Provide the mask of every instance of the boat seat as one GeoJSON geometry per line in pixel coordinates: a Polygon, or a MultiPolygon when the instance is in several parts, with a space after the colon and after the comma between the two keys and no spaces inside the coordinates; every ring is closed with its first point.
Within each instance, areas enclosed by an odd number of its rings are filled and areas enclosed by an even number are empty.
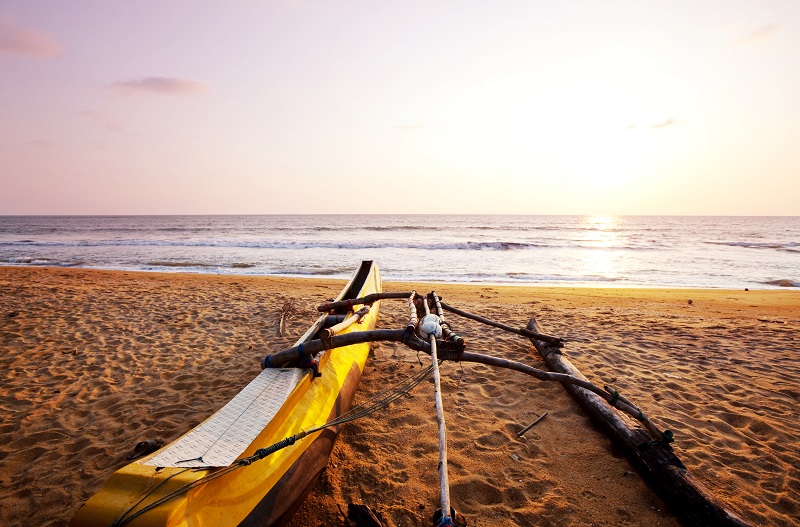
{"type": "Polygon", "coordinates": [[[251,444],[277,413],[302,377],[305,370],[298,368],[278,368],[264,370],[240,392],[222,408],[198,426],[142,463],[147,465],[161,467],[223,467],[231,465],[251,444]]]}

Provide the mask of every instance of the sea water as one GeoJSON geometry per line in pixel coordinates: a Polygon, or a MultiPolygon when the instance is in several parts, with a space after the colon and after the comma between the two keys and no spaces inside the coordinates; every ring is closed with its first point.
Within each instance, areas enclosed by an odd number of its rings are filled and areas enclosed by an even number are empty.
{"type": "Polygon", "coordinates": [[[377,260],[385,280],[546,285],[577,285],[642,287],[772,288],[800,287],[800,217],[550,216],[415,215],[313,215],[291,216],[261,215],[245,216],[0,216],[0,265],[66,266],[137,271],[171,271],[226,274],[348,277],[362,259],[377,260]]]}

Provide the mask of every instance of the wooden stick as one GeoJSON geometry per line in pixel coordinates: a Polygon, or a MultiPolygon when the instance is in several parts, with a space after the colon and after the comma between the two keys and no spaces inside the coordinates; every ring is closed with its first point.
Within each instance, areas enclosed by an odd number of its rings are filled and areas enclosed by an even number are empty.
{"type": "MultiPolygon", "coordinates": [[[[442,357],[447,360],[457,360],[461,362],[474,362],[518,371],[542,380],[559,382],[565,385],[573,385],[597,395],[610,403],[614,398],[613,394],[609,394],[599,387],[588,381],[585,377],[555,372],[548,372],[534,368],[525,364],[501,358],[469,352],[463,352],[457,359],[455,354],[442,357]]],[[[621,400],[614,401],[615,407],[643,423],[647,419],[636,406],[621,400]]],[[[650,423],[649,430],[653,437],[647,437],[646,442],[654,439],[661,440],[662,436],[660,431],[650,423]]],[[[428,353],[427,349],[421,350],[428,353]]]]}
{"type": "Polygon", "coordinates": [[[353,332],[342,335],[337,335],[325,341],[318,339],[305,342],[293,347],[264,357],[261,362],[262,369],[269,367],[277,368],[286,366],[296,361],[300,361],[325,349],[341,347],[360,343],[380,341],[391,341],[402,342],[407,330],[372,330],[363,332],[353,332]]]}
{"type": "Polygon", "coordinates": [[[563,339],[546,335],[526,329],[517,329],[465,311],[456,308],[442,302],[441,306],[446,310],[454,313],[465,318],[473,320],[494,327],[523,336],[536,339],[549,344],[554,344],[559,347],[563,346],[563,339]]]}
{"type": "Polygon", "coordinates": [[[461,348],[466,348],[466,343],[462,337],[453,331],[445,320],[442,306],[439,298],[433,290],[431,294],[434,301],[435,307],[440,320],[440,324],[442,328],[442,333],[444,338],[452,341],[461,348]]]}
{"type": "MultiPolygon", "coordinates": [[[[275,368],[283,367],[304,359],[326,349],[330,349],[368,342],[386,341],[399,342],[416,351],[423,351],[430,354],[430,345],[415,334],[415,332],[406,328],[397,330],[373,330],[336,335],[327,340],[317,339],[308,341],[288,349],[264,357],[261,362],[262,369],[269,367],[275,368]]],[[[460,350],[453,343],[442,340],[437,340],[437,346],[444,351],[450,352],[454,358],[460,350]]]]}
{"type": "Polygon", "coordinates": [[[436,410],[439,432],[439,462],[438,466],[440,479],[440,494],[441,506],[443,517],[440,525],[449,525],[450,513],[450,502],[448,473],[447,450],[446,425],[443,410],[443,406],[441,394],[441,386],[438,355],[437,357],[436,337],[432,334],[429,341],[431,358],[433,367],[434,381],[434,393],[436,410]]]}
{"type": "Polygon", "coordinates": [[[322,340],[327,340],[361,320],[365,315],[369,313],[370,308],[368,306],[364,306],[354,313],[354,314],[338,324],[320,331],[319,335],[322,340]]]}
{"type": "Polygon", "coordinates": [[[346,315],[327,315],[324,321],[323,327],[330,327],[340,323],[346,319],[346,315]]]}
{"type": "Polygon", "coordinates": [[[412,291],[408,296],[409,314],[410,312],[408,327],[411,328],[416,328],[419,322],[417,310],[414,301],[416,295],[416,291],[412,291]]]}
{"type": "Polygon", "coordinates": [[[542,420],[548,415],[548,412],[545,412],[545,413],[541,415],[534,421],[529,425],[524,428],[519,432],[517,434],[518,437],[521,437],[534,426],[540,422],[542,420]]]}
{"type": "Polygon", "coordinates": [[[286,328],[286,323],[288,319],[295,314],[295,309],[292,301],[291,300],[284,303],[280,310],[280,315],[278,329],[278,336],[282,337],[285,336],[286,328]]]}
{"type": "MultiPolygon", "coordinates": [[[[634,464],[665,500],[672,505],[674,512],[680,516],[687,525],[702,526],[749,527],[749,524],[727,509],[695,478],[690,474],[685,466],[676,456],[669,445],[663,443],[653,444],[646,430],[634,428],[631,422],[606,404],[607,398],[600,394],[587,391],[584,386],[564,383],[564,387],[573,398],[603,430],[613,443],[623,449],[634,464]]],[[[552,344],[532,338],[531,341],[549,368],[554,371],[585,379],[575,366],[552,344]]],[[[532,318],[527,327],[531,331],[540,332],[539,324],[532,318]]]]}
{"type": "MultiPolygon", "coordinates": [[[[336,335],[327,340],[316,339],[274,354],[266,356],[261,362],[262,368],[273,367],[282,367],[316,354],[325,349],[336,348],[365,342],[388,341],[400,342],[415,350],[430,354],[432,349],[430,343],[423,340],[408,328],[399,330],[375,330],[360,332],[353,332],[342,335],[336,335]]],[[[438,359],[460,362],[473,362],[515,370],[539,379],[576,385],[597,395],[631,416],[642,421],[644,425],[649,422],[637,407],[620,398],[608,393],[590,382],[585,378],[556,372],[546,372],[518,362],[476,353],[464,352],[450,341],[437,340],[436,347],[445,351],[438,359]]],[[[660,440],[663,436],[651,422],[648,427],[654,438],[660,440]]]]}
{"type": "Polygon", "coordinates": [[[318,306],[317,310],[321,312],[326,312],[343,308],[348,308],[352,309],[352,306],[366,304],[371,304],[382,299],[403,299],[408,297],[411,294],[407,292],[383,292],[379,293],[373,293],[361,298],[337,301],[324,304],[318,306]]]}

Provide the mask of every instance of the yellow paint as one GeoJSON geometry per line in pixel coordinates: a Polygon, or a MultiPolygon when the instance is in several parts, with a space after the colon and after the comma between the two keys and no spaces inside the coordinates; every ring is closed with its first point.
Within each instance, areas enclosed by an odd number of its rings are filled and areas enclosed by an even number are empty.
{"type": "MultiPolygon", "coordinates": [[[[243,467],[200,486],[149,511],[127,524],[131,527],[151,527],[208,526],[221,527],[238,525],[265,496],[322,432],[318,432],[249,466],[243,467]]],[[[369,344],[359,344],[327,351],[321,363],[321,377],[312,378],[310,371],[306,373],[273,419],[240,457],[251,456],[257,449],[267,447],[299,432],[326,423],[345,380],[354,363],[363,371],[369,350],[369,344]]],[[[157,486],[162,485],[137,506],[137,510],[165,495],[212,472],[211,470],[189,470],[178,468],[159,469],[142,463],[154,454],[116,471],[98,492],[87,501],[70,522],[70,527],[107,527],[157,486]]],[[[375,328],[380,302],[376,302],[360,324],[353,325],[342,333],[375,328]]],[[[381,279],[376,265],[372,270],[358,296],[363,296],[381,290],[381,279]]],[[[341,299],[349,283],[337,299],[341,299]]]]}

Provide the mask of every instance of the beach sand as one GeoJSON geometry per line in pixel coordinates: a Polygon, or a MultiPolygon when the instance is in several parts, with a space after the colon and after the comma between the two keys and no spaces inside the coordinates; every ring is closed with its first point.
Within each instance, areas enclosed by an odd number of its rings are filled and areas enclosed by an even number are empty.
{"type": "MultiPolygon", "coordinates": [[[[225,404],[258,372],[262,355],[289,347],[316,318],[315,305],[338,294],[343,281],[100,271],[77,269],[0,267],[0,525],[63,525],[125,460],[138,441],[152,438],[175,439],[225,404]],[[290,299],[297,308],[285,337],[276,337],[279,308],[290,299]]],[[[419,292],[434,288],[448,303],[521,328],[535,315],[545,332],[568,339],[564,354],[595,384],[611,384],[640,407],[660,427],[675,431],[675,450],[693,474],[743,518],[755,525],[791,526],[800,515],[800,292],[551,288],[413,284],[419,292]]],[[[472,364],[445,363],[442,367],[444,405],[448,428],[452,502],[472,526],[508,525],[676,526],[677,519],[558,384],[541,382],[518,373],[472,364]],[[520,439],[515,433],[546,411],[549,415],[520,439]]],[[[291,524],[296,527],[343,524],[339,508],[360,501],[378,510],[388,526],[428,525],[438,504],[437,437],[432,384],[424,381],[409,397],[380,413],[344,426],[326,471],[291,524]]],[[[375,346],[355,402],[415,372],[430,357],[384,342],[375,346]]],[[[470,350],[542,366],[531,345],[519,337],[452,316],[447,319],[467,340],[470,350]]],[[[403,302],[383,301],[378,328],[403,328],[407,314],[403,302]]],[[[384,283],[384,290],[410,291],[410,284],[384,283]]]]}

